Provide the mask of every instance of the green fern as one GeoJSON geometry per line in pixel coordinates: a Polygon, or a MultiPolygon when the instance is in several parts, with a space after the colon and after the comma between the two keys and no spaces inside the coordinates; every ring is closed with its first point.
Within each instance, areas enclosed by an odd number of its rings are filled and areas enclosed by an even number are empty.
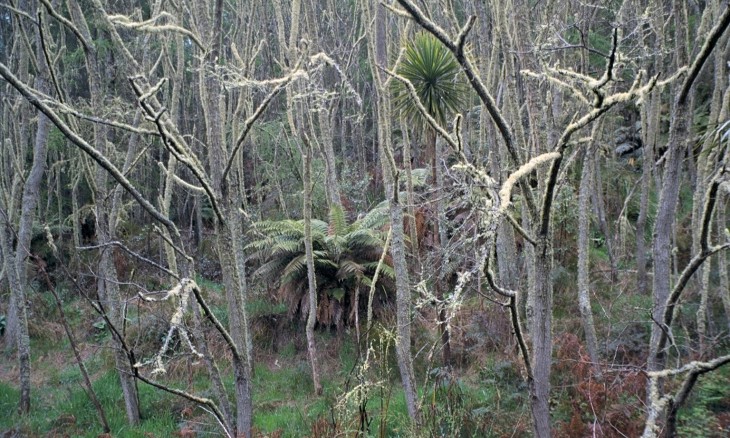
{"type": "MultiPolygon", "coordinates": [[[[312,220],[313,253],[320,306],[345,306],[344,312],[334,312],[332,308],[318,310],[319,323],[325,325],[336,323],[330,319],[334,314],[352,315],[352,294],[359,289],[361,294],[367,294],[387,235],[388,214],[387,203],[382,203],[354,223],[348,224],[344,211],[340,208],[335,208],[330,211],[328,223],[320,220],[312,220]],[[336,298],[331,300],[323,295],[336,298]]],[[[261,264],[253,273],[254,278],[273,286],[279,302],[288,306],[290,316],[304,317],[308,284],[304,242],[304,224],[302,220],[283,220],[255,222],[251,233],[254,238],[246,247],[249,260],[258,260],[261,264]]],[[[393,268],[386,262],[381,268],[380,293],[386,294],[379,302],[385,302],[389,293],[393,290],[394,278],[393,268]]]]}

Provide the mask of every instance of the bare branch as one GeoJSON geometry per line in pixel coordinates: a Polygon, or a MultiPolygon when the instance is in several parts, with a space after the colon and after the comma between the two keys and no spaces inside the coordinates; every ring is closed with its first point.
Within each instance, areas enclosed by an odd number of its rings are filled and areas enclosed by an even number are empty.
{"type": "Polygon", "coordinates": [[[85,38],[81,32],[71,21],[57,13],[57,12],[50,2],[49,0],[40,0],[47,10],[51,16],[55,18],[66,27],[71,30],[78,39],[82,45],[85,52],[88,52],[91,48],[92,43],[85,38]]]}
{"type": "Polygon", "coordinates": [[[534,246],[537,244],[534,238],[517,222],[515,218],[507,212],[506,211],[503,215],[518,233],[527,241],[534,246]]]}
{"type": "Polygon", "coordinates": [[[45,103],[38,98],[35,90],[23,83],[8,69],[6,65],[0,62],[0,75],[7,81],[26,98],[26,100],[47,116],[67,138],[101,166],[153,217],[172,231],[178,232],[173,222],[156,209],[126,178],[119,169],[115,166],[104,156],[69,127],[58,114],[45,103]]]}
{"type": "Polygon", "coordinates": [[[132,21],[129,17],[122,15],[109,15],[107,16],[111,23],[129,29],[136,29],[152,33],[159,33],[172,32],[181,34],[190,38],[201,50],[205,50],[205,47],[197,36],[189,30],[179,26],[170,24],[165,24],[161,25],[155,24],[159,19],[172,17],[169,13],[163,12],[162,13],[143,22],[138,22],[132,21]]]}
{"type": "Polygon", "coordinates": [[[466,38],[468,34],[471,30],[476,20],[476,15],[471,15],[468,19],[466,23],[457,36],[456,41],[456,48],[458,53],[463,53],[465,44],[466,38]]]}
{"type": "Polygon", "coordinates": [[[528,162],[523,165],[517,170],[510,174],[503,184],[499,193],[500,197],[500,203],[499,210],[500,214],[504,214],[511,203],[511,193],[514,186],[519,180],[533,171],[539,166],[552,161],[556,160],[561,157],[561,154],[557,152],[549,152],[533,158],[528,162]]]}
{"type": "MultiPolygon", "coordinates": [[[[183,180],[177,175],[173,173],[172,178],[177,184],[190,191],[196,193],[204,194],[207,192],[202,187],[196,186],[183,180]]],[[[168,173],[169,171],[162,162],[157,162],[158,166],[164,173],[168,173]]]]}
{"type": "Polygon", "coordinates": [[[689,94],[690,89],[701,70],[705,62],[712,52],[712,51],[730,23],[730,5],[726,5],[724,11],[715,27],[710,31],[708,36],[691,66],[683,84],[677,99],[680,104],[684,104],[689,94]]]}
{"type": "MultiPolygon", "coordinates": [[[[722,182],[721,180],[722,172],[713,179],[706,192],[702,219],[701,220],[701,248],[700,252],[694,256],[684,269],[667,299],[662,319],[662,323],[667,327],[671,327],[673,320],[675,307],[684,289],[692,276],[696,271],[703,264],[706,259],[715,254],[730,247],[730,242],[725,242],[724,244],[716,246],[711,246],[710,239],[711,220],[716,204],[717,193],[722,182]]],[[[662,332],[659,338],[657,351],[663,351],[667,341],[667,337],[666,333],[662,332]]]]}
{"type": "Polygon", "coordinates": [[[668,406],[669,410],[667,418],[667,436],[674,436],[676,432],[676,418],[679,409],[685,402],[700,375],[710,372],[730,363],[730,355],[725,355],[714,359],[708,362],[693,361],[679,368],[648,372],[649,380],[649,411],[642,438],[652,438],[657,436],[660,431],[657,421],[668,406]],[[675,376],[687,373],[679,390],[673,395],[659,396],[659,381],[663,378],[675,376]]]}
{"type": "MultiPolygon", "coordinates": [[[[166,147],[175,157],[179,161],[188,167],[196,178],[200,183],[210,201],[218,221],[222,224],[226,222],[225,217],[220,210],[219,203],[201,163],[182,139],[177,136],[170,121],[166,118],[163,119],[163,115],[166,111],[164,107],[156,108],[157,103],[153,93],[143,91],[137,80],[142,80],[142,82],[146,82],[142,76],[136,76],[129,79],[135,93],[138,97],[138,101],[142,109],[152,120],[156,125],[166,147]]],[[[159,82],[153,89],[160,86],[159,82]]]]}
{"type": "Polygon", "coordinates": [[[102,118],[85,114],[62,102],[51,100],[47,100],[46,103],[55,106],[58,111],[63,114],[69,114],[77,118],[95,123],[109,126],[142,135],[160,136],[159,132],[151,130],[140,128],[124,123],[112,120],[102,119],[102,118]]]}
{"type": "Polygon", "coordinates": [[[288,85],[292,80],[297,72],[296,66],[295,71],[290,74],[269,93],[259,105],[254,112],[244,123],[243,131],[239,136],[229,158],[222,176],[222,180],[225,180],[235,160],[235,158],[251,128],[256,121],[263,113],[266,108],[278,93],[288,85]]]}
{"type": "Polygon", "coordinates": [[[76,249],[81,250],[87,250],[102,249],[106,248],[110,246],[115,246],[125,251],[126,253],[135,258],[166,273],[168,275],[178,280],[180,279],[178,275],[168,269],[153,261],[133,251],[122,243],[118,241],[112,241],[96,245],[90,246],[77,247],[76,249]]]}

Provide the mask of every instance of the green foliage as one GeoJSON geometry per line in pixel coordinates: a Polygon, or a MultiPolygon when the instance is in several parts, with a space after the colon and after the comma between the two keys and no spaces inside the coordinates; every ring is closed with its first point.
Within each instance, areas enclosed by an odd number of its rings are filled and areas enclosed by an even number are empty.
{"type": "MultiPolygon", "coordinates": [[[[319,417],[328,414],[328,407],[325,398],[313,398],[312,394],[313,390],[310,372],[306,361],[296,361],[290,366],[284,366],[273,369],[263,366],[256,368],[253,380],[254,391],[257,395],[254,407],[254,423],[256,428],[265,434],[281,431],[284,437],[295,437],[302,436],[302,431],[308,430],[310,425],[319,417]]],[[[333,388],[331,382],[325,382],[325,395],[332,392],[333,388]]]]}
{"type": "MultiPolygon", "coordinates": [[[[9,415],[0,415],[0,431],[14,429],[21,432],[21,436],[55,436],[96,437],[103,432],[95,408],[81,385],[81,376],[75,363],[71,362],[62,370],[58,370],[57,379],[49,380],[43,388],[33,392],[32,408],[38,414],[20,418],[16,413],[18,390],[0,381],[0,411],[9,415]]],[[[171,436],[179,428],[169,407],[173,397],[145,385],[140,385],[140,398],[143,420],[139,427],[130,428],[127,422],[116,370],[112,367],[93,382],[93,388],[104,408],[114,437],[139,437],[147,433],[156,436],[171,436]]]]}
{"type": "MultiPolygon", "coordinates": [[[[421,102],[428,112],[432,116],[441,124],[446,123],[448,114],[456,112],[464,103],[465,86],[459,79],[460,66],[449,50],[435,37],[429,33],[421,32],[407,45],[402,61],[396,73],[411,81],[421,102]]],[[[425,123],[405,86],[397,80],[395,85],[395,107],[411,119],[423,124],[425,123]]]]}
{"type": "MultiPolygon", "coordinates": [[[[385,241],[386,233],[383,229],[387,222],[387,209],[382,207],[373,210],[352,224],[348,224],[343,209],[335,208],[330,211],[329,222],[313,219],[311,223],[312,230],[313,252],[318,291],[318,323],[326,325],[337,323],[337,308],[352,311],[351,294],[358,289],[364,296],[368,290],[385,241]]],[[[255,224],[252,231],[256,239],[247,246],[251,258],[260,260],[264,263],[254,272],[253,276],[273,285],[278,289],[280,301],[286,303],[292,316],[299,312],[304,319],[308,310],[305,302],[308,282],[304,243],[304,222],[300,220],[283,220],[279,221],[263,221],[255,224]]],[[[392,267],[386,262],[381,269],[382,285],[389,291],[394,275],[392,267]]],[[[347,316],[351,312],[342,312],[347,316]]]]}
{"type": "Polygon", "coordinates": [[[678,436],[693,436],[716,437],[726,436],[717,418],[717,414],[727,412],[730,408],[730,398],[727,391],[730,386],[730,370],[725,368],[701,377],[690,398],[683,408],[679,412],[678,436]]]}
{"type": "Polygon", "coordinates": [[[702,134],[698,140],[698,144],[704,145],[701,151],[701,156],[707,156],[716,151],[721,147],[730,141],[730,120],[725,121],[714,126],[704,125],[701,130],[702,134]]]}

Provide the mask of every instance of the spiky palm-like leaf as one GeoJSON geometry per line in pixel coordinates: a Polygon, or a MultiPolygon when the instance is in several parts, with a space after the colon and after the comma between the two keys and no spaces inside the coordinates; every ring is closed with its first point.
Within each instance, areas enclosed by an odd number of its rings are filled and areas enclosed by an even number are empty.
{"type": "MultiPolygon", "coordinates": [[[[410,81],[416,90],[419,99],[430,115],[440,123],[445,123],[449,114],[456,112],[464,103],[465,88],[463,82],[459,80],[460,67],[450,51],[435,37],[429,33],[420,32],[407,46],[402,61],[398,68],[397,73],[410,81]]],[[[420,123],[425,123],[418,109],[404,85],[396,80],[395,85],[395,100],[396,108],[412,119],[420,123]]]]}

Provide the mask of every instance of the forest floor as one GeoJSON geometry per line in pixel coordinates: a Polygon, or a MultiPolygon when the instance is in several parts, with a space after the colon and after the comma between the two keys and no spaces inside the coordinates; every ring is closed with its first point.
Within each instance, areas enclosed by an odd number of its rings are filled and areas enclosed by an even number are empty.
{"type": "MultiPolygon", "coordinates": [[[[494,340],[509,337],[500,323],[501,318],[477,302],[467,303],[454,322],[454,367],[448,371],[439,366],[441,353],[436,349],[414,349],[424,423],[416,434],[409,424],[390,333],[377,324],[371,334],[370,348],[358,350],[354,328],[338,334],[333,330],[319,330],[317,336],[320,371],[324,388],[323,396],[314,395],[303,327],[279,316],[254,318],[253,329],[256,355],[253,381],[255,437],[353,436],[364,427],[366,436],[395,437],[432,436],[455,436],[474,437],[531,436],[527,393],[518,358],[512,346],[494,340]]],[[[83,380],[52,306],[39,293],[32,304],[35,312],[30,324],[32,361],[32,415],[22,419],[15,413],[18,397],[17,361],[0,338],[0,437],[103,437],[97,414],[83,387],[83,380]]],[[[642,401],[645,388],[641,372],[607,366],[603,382],[594,382],[576,331],[578,322],[563,317],[556,331],[553,421],[555,429],[565,436],[579,436],[590,431],[590,423],[602,424],[604,436],[620,436],[611,426],[628,436],[642,428],[642,401]]],[[[64,304],[96,393],[106,411],[113,437],[224,436],[211,414],[189,402],[138,382],[143,421],[139,427],[128,427],[110,345],[110,334],[94,317],[85,301],[68,293],[64,304]]],[[[689,436],[723,437],[730,425],[730,370],[724,369],[701,379],[691,404],[680,413],[681,431],[689,436]]],[[[165,384],[206,397],[212,396],[204,366],[177,343],[169,359],[166,374],[158,379],[165,384]]],[[[130,332],[141,351],[155,352],[166,330],[163,318],[145,320],[129,312],[130,332]]],[[[414,344],[428,347],[437,337],[427,315],[421,313],[414,324],[414,344]]],[[[232,376],[223,342],[213,340],[210,347],[218,358],[227,388],[232,397],[232,376]]],[[[614,351],[626,351],[630,346],[633,327],[625,327],[621,333],[622,344],[614,351]]],[[[615,312],[637,306],[635,297],[624,304],[614,299],[615,312]]],[[[214,312],[225,320],[224,303],[213,300],[214,312]]]]}

